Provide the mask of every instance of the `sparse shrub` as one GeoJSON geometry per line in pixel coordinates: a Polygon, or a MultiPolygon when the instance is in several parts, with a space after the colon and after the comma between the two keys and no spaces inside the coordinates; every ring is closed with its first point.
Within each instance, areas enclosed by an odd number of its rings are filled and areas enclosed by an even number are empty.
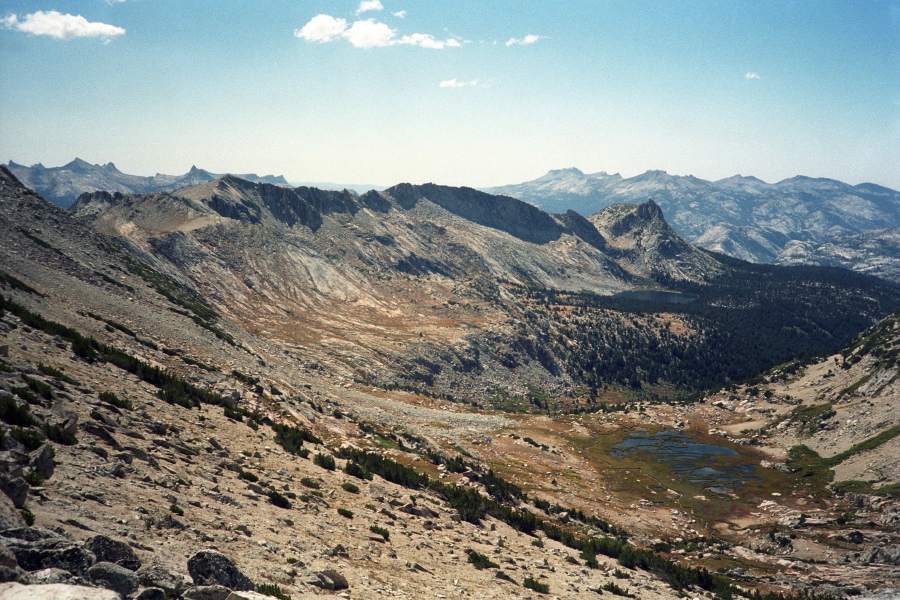
{"type": "Polygon", "coordinates": [[[318,466],[322,468],[333,472],[336,468],[336,464],[333,456],[321,453],[317,453],[313,459],[313,463],[318,466]]]}
{"type": "Polygon", "coordinates": [[[29,404],[34,405],[39,404],[40,402],[36,395],[31,392],[28,388],[24,387],[11,387],[11,391],[17,396],[29,404]]]}
{"type": "Polygon", "coordinates": [[[44,440],[40,434],[33,430],[19,427],[13,427],[10,432],[10,436],[14,439],[25,445],[29,452],[38,449],[44,442],[44,440]]]}
{"type": "Polygon", "coordinates": [[[355,514],[351,511],[347,509],[343,508],[338,508],[337,510],[338,514],[348,519],[352,519],[354,515],[355,514]]]}
{"type": "Polygon", "coordinates": [[[12,396],[0,396],[0,420],[12,425],[27,427],[35,424],[36,422],[28,407],[20,405],[12,396]]]}
{"type": "Polygon", "coordinates": [[[381,536],[385,541],[389,540],[390,535],[389,531],[385,528],[375,525],[371,525],[369,529],[371,532],[381,536]]]}
{"type": "Polygon", "coordinates": [[[172,504],[169,508],[171,512],[180,516],[184,516],[184,510],[176,504],[172,504]]]}
{"type": "Polygon", "coordinates": [[[277,584],[257,584],[257,593],[273,597],[279,600],[291,600],[291,596],[283,592],[277,584]]]}
{"type": "Polygon", "coordinates": [[[40,363],[38,365],[38,370],[44,374],[52,377],[56,377],[69,384],[77,386],[81,385],[80,382],[68,376],[59,369],[40,363]]]}
{"type": "Polygon", "coordinates": [[[239,478],[255,483],[259,481],[259,477],[252,472],[244,471],[242,470],[238,475],[239,478]]]}
{"type": "Polygon", "coordinates": [[[47,400],[52,400],[52,390],[51,386],[44,382],[22,374],[22,378],[31,390],[47,400]]]}
{"type": "Polygon", "coordinates": [[[626,579],[626,580],[631,578],[631,575],[629,573],[619,570],[621,569],[616,568],[612,574],[614,578],[621,579],[626,579]]]}
{"type": "Polygon", "coordinates": [[[335,418],[339,419],[343,419],[344,416],[342,412],[338,409],[334,409],[332,414],[335,418]]]}
{"type": "Polygon", "coordinates": [[[26,474],[23,477],[31,486],[36,487],[40,486],[44,483],[45,479],[41,474],[36,471],[31,471],[26,474]]]}
{"type": "Polygon", "coordinates": [[[293,557],[290,557],[286,559],[286,562],[289,564],[296,564],[298,561],[298,559],[293,557]]]}
{"type": "Polygon", "coordinates": [[[35,521],[35,516],[28,508],[23,508],[19,511],[27,526],[30,527],[34,525],[35,521]]]}
{"type": "Polygon", "coordinates": [[[304,458],[308,455],[308,451],[302,448],[304,440],[319,445],[323,442],[314,435],[305,429],[298,427],[279,424],[274,424],[270,427],[276,432],[275,442],[279,444],[287,452],[295,454],[301,454],[301,452],[305,452],[304,458]]]}
{"type": "Polygon", "coordinates": [[[499,564],[495,563],[483,555],[474,550],[468,550],[468,560],[476,569],[495,568],[499,568],[499,564]]]}
{"type": "Polygon", "coordinates": [[[635,596],[633,594],[629,593],[628,589],[623,588],[613,582],[608,582],[601,587],[602,590],[607,591],[619,596],[624,597],[631,598],[635,596]]]}
{"type": "Polygon", "coordinates": [[[65,445],[74,445],[78,443],[77,438],[72,434],[65,431],[60,425],[45,423],[42,428],[48,439],[55,442],[65,445]]]}
{"type": "Polygon", "coordinates": [[[98,397],[100,401],[125,410],[133,410],[133,406],[130,400],[126,399],[121,399],[112,392],[105,391],[99,393],[98,397]]]}
{"type": "Polygon", "coordinates": [[[535,539],[531,541],[531,545],[540,548],[544,548],[545,545],[541,539],[535,539]]]}
{"type": "Polygon", "coordinates": [[[345,467],[344,472],[349,475],[362,479],[368,480],[372,480],[373,476],[368,470],[356,463],[351,461],[348,461],[345,467]]]}
{"type": "Polygon", "coordinates": [[[525,577],[523,584],[524,587],[543,594],[549,593],[549,584],[539,582],[533,578],[530,575],[525,577]]]}
{"type": "Polygon", "coordinates": [[[278,492],[274,490],[269,490],[268,495],[269,499],[272,504],[280,508],[287,509],[291,507],[289,500],[278,492]]]}
{"type": "Polygon", "coordinates": [[[311,489],[320,489],[321,485],[319,482],[308,477],[303,477],[300,481],[301,485],[311,489]]]}
{"type": "Polygon", "coordinates": [[[348,492],[355,494],[359,492],[359,487],[354,484],[349,482],[341,483],[341,488],[348,492]]]}

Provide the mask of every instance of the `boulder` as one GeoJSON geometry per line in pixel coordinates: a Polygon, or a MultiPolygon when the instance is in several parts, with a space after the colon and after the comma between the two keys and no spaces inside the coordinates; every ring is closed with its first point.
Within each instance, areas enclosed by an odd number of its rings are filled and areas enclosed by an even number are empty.
{"type": "Polygon", "coordinates": [[[221,585],[212,585],[210,586],[197,586],[187,589],[181,596],[186,600],[226,600],[232,591],[226,587],[221,585]]]}
{"type": "Polygon", "coordinates": [[[250,579],[245,575],[225,556],[215,551],[207,550],[197,553],[188,560],[188,570],[196,585],[222,585],[236,591],[253,591],[255,587],[250,579]]]}
{"type": "Polygon", "coordinates": [[[164,590],[160,588],[150,587],[152,588],[146,588],[139,593],[134,598],[134,600],[169,600],[164,590]]]}
{"type": "Polygon", "coordinates": [[[349,583],[345,577],[333,569],[326,569],[320,573],[332,581],[334,590],[340,590],[349,588],[349,583]]]}
{"type": "Polygon", "coordinates": [[[141,562],[131,547],[125,542],[114,540],[108,537],[102,535],[98,535],[86,541],[85,547],[93,553],[98,561],[109,562],[117,564],[132,571],[137,571],[141,566],[141,562]]]}
{"type": "Polygon", "coordinates": [[[54,568],[66,570],[75,575],[82,576],[86,575],[87,571],[96,561],[94,555],[82,546],[71,542],[55,542],[51,540],[43,542],[26,542],[11,547],[16,556],[19,566],[27,571],[35,571],[48,568],[54,568]],[[59,547],[48,547],[56,544],[59,547]]]}
{"type": "Polygon", "coordinates": [[[11,582],[0,584],[0,597],[4,600],[123,600],[119,594],[111,590],[65,584],[25,585],[11,582]]]}
{"type": "Polygon", "coordinates": [[[115,591],[125,596],[132,594],[137,591],[139,585],[138,578],[134,572],[117,564],[109,562],[98,562],[88,569],[87,574],[88,578],[105,588],[115,591]]]}
{"type": "Polygon", "coordinates": [[[15,528],[25,527],[26,525],[23,518],[16,508],[12,500],[5,494],[0,494],[0,530],[5,530],[15,528]]]}
{"type": "Polygon", "coordinates": [[[31,486],[21,477],[9,478],[4,477],[0,479],[0,490],[8,496],[12,501],[15,507],[19,509],[23,508],[31,486]]]}
{"type": "Polygon", "coordinates": [[[83,581],[68,571],[56,568],[49,568],[27,573],[20,581],[23,583],[31,585],[42,584],[53,584],[62,583],[67,584],[80,585],[87,582],[83,581]]]}
{"type": "Polygon", "coordinates": [[[329,590],[336,590],[347,589],[349,585],[346,578],[333,569],[327,569],[322,571],[309,571],[300,575],[299,578],[302,583],[329,590]]]}
{"type": "Polygon", "coordinates": [[[55,463],[53,459],[53,455],[54,451],[51,444],[44,444],[32,452],[28,456],[28,466],[29,466],[47,480],[53,475],[55,468],[55,463]]]}
{"type": "Polygon", "coordinates": [[[3,545],[0,545],[0,566],[7,567],[13,569],[17,567],[18,565],[15,555],[12,550],[7,547],[3,545]]]}
{"type": "Polygon", "coordinates": [[[163,589],[169,597],[176,596],[184,587],[184,580],[182,575],[173,573],[163,566],[159,564],[153,564],[144,566],[137,570],[136,574],[141,585],[147,587],[157,587],[163,589]]]}
{"type": "Polygon", "coordinates": [[[0,565],[0,583],[9,582],[21,582],[27,573],[18,567],[12,568],[6,566],[0,565]]]}
{"type": "Polygon", "coordinates": [[[236,591],[230,593],[225,600],[271,600],[272,596],[265,595],[257,592],[247,591],[236,591]]]}

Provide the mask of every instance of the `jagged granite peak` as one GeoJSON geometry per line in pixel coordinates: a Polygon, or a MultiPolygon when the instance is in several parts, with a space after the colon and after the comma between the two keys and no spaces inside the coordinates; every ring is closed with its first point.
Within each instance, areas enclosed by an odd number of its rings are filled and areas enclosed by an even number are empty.
{"type": "Polygon", "coordinates": [[[616,253],[615,259],[625,270],[637,276],[666,281],[703,281],[722,273],[722,266],[715,258],[685,241],[666,221],[659,205],[652,199],[640,204],[614,204],[588,218],[616,253]]]}

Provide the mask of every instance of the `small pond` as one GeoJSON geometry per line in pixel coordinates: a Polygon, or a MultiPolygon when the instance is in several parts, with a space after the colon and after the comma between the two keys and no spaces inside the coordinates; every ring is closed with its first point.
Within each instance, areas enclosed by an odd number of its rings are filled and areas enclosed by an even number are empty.
{"type": "Polygon", "coordinates": [[[655,433],[637,432],[630,434],[628,438],[612,446],[609,455],[622,457],[640,453],[642,459],[649,459],[666,465],[678,476],[705,488],[712,488],[716,491],[730,491],[748,481],[762,481],[752,475],[756,469],[753,465],[747,464],[736,450],[727,447],[698,442],[684,433],[670,430],[664,430],[655,433]]]}

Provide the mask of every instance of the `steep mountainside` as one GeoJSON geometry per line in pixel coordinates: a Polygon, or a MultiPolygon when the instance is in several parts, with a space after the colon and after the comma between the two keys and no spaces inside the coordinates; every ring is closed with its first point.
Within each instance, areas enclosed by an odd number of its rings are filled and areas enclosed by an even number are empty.
{"type": "Polygon", "coordinates": [[[640,203],[652,198],[668,216],[673,227],[688,240],[704,247],[756,262],[773,262],[789,240],[797,240],[824,243],[837,236],[855,235],[868,230],[900,227],[900,192],[871,184],[851,185],[828,179],[797,177],[770,184],[753,177],[736,176],[713,182],[693,177],[672,176],[662,171],[651,171],[632,178],[600,173],[587,175],[573,168],[551,172],[531,182],[493,188],[485,191],[517,197],[552,213],[571,209],[587,216],[615,203],[640,203]]]}
{"type": "MultiPolygon", "coordinates": [[[[106,234],[119,236],[136,256],[191,286],[252,332],[292,344],[323,346],[333,368],[355,378],[384,384],[419,385],[469,400],[490,389],[506,389],[522,395],[530,384],[564,395],[576,384],[598,384],[592,373],[608,372],[608,366],[579,364],[576,376],[558,360],[583,344],[578,333],[563,343],[554,317],[538,318],[519,297],[538,289],[604,297],[640,286],[655,288],[693,286],[689,293],[700,300],[688,310],[700,320],[689,328],[714,329],[717,334],[695,337],[682,333],[677,344],[706,348],[690,361],[719,365],[721,374],[709,384],[751,375],[752,371],[790,354],[831,350],[895,305],[898,295],[891,287],[826,271],[796,271],[766,275],[738,261],[726,267],[718,258],[687,243],[667,225],[657,204],[615,205],[587,220],[574,212],[553,216],[521,201],[464,188],[404,185],[362,195],[305,188],[287,189],[229,177],[173,192],[130,196],[100,192],[81,196],[71,210],[106,234]],[[768,349],[749,357],[732,351],[710,363],[709,353],[739,347],[722,339],[745,336],[728,332],[745,316],[729,306],[757,312],[757,337],[768,349]],[[847,289],[823,304],[819,296],[822,289],[847,289]],[[817,316],[808,321],[809,305],[817,316]]],[[[632,350],[669,347],[651,327],[632,350]]],[[[686,363],[676,360],[662,379],[673,383],[686,363]]],[[[633,381],[641,375],[622,368],[614,381],[633,381]]]]}
{"type": "MultiPolygon", "coordinates": [[[[103,190],[111,192],[132,193],[139,193],[172,190],[213,180],[223,176],[210,173],[193,165],[188,173],[179,176],[159,174],[151,177],[131,175],[123,173],[111,162],[104,165],[92,164],[78,158],[61,167],[45,167],[40,163],[29,167],[17,164],[11,161],[6,166],[20,181],[49,201],[64,208],[68,208],[81,193],[103,190]]],[[[260,177],[254,174],[239,175],[246,180],[282,185],[288,184],[283,176],[269,176],[260,177]]]]}
{"type": "MultiPolygon", "coordinates": [[[[0,576],[33,587],[0,586],[0,594],[58,594],[51,582],[104,585],[129,598],[243,598],[241,589],[280,590],[294,598],[469,598],[635,596],[652,600],[744,594],[799,591],[866,598],[869,589],[893,586],[900,550],[895,499],[882,497],[899,476],[889,469],[859,497],[833,495],[823,477],[779,462],[786,448],[736,419],[726,403],[666,401],[676,384],[662,376],[680,370],[715,378],[742,344],[761,355],[779,338],[793,351],[804,343],[833,345],[897,307],[897,290],[878,280],[834,269],[761,266],[715,256],[714,273],[695,278],[708,254],[681,244],[652,204],[612,214],[598,228],[576,214],[550,216],[510,200],[461,189],[406,185],[362,196],[303,188],[291,190],[228,177],[171,193],[84,195],[73,214],[50,205],[0,167],[0,576]],[[698,298],[685,305],[621,300],[597,293],[629,289],[637,277],[655,293],[665,286],[698,298]],[[670,262],[656,282],[639,248],[670,262]],[[689,458],[658,455],[651,444],[689,451],[689,458]],[[636,354],[606,358],[602,352],[624,348],[636,354]],[[624,385],[607,375],[631,370],[624,385]],[[198,551],[212,547],[230,561],[198,551]],[[724,438],[715,427],[738,429],[724,438]]],[[[843,357],[853,377],[879,358],[878,382],[888,381],[892,346],[866,342],[864,337],[843,357]]],[[[839,479],[867,479],[868,462],[843,461],[839,479]]],[[[864,381],[846,393],[876,393],[864,381]]],[[[746,406],[753,393],[732,384],[746,406]]]]}

